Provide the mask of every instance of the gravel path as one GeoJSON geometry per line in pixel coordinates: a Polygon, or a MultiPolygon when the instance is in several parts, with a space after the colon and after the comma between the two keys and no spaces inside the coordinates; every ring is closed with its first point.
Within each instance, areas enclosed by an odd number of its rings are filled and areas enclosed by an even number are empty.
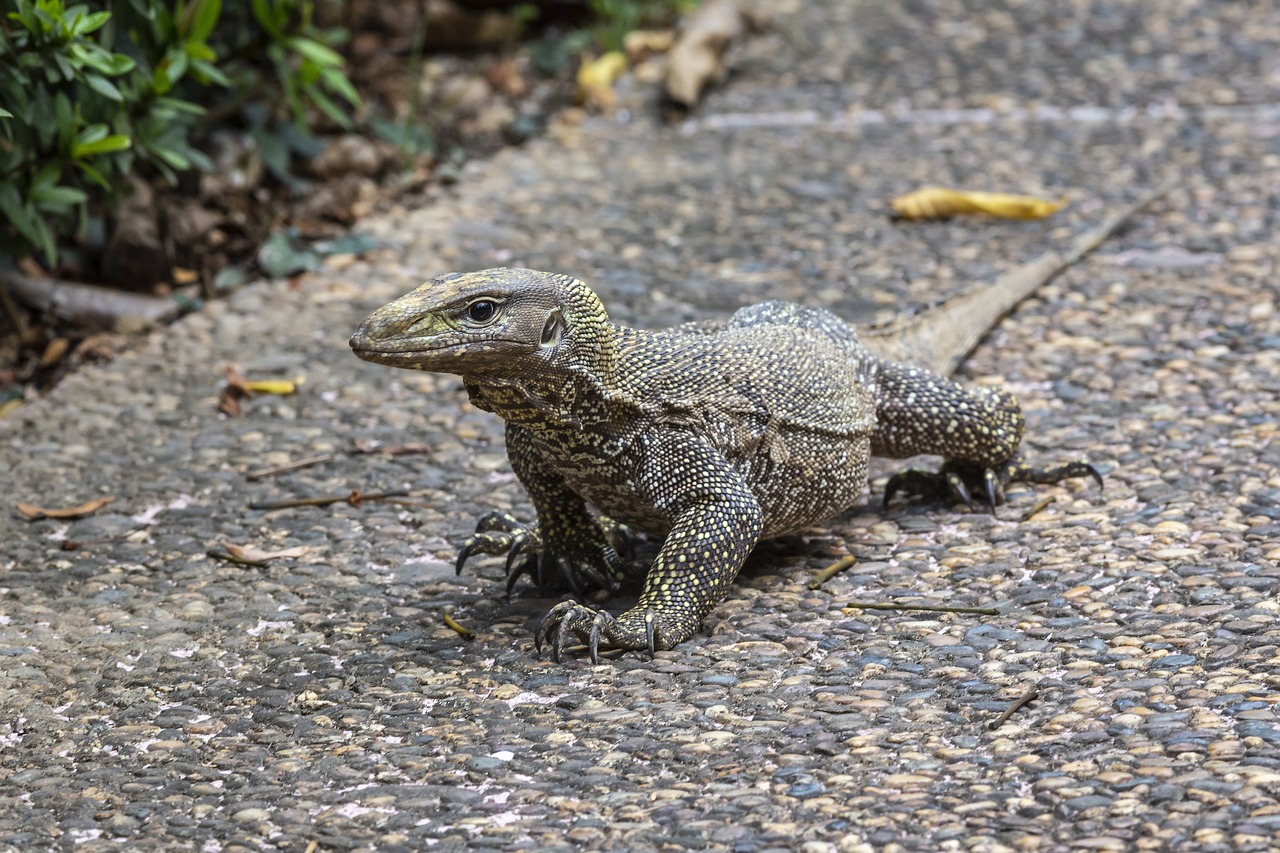
{"type": "Polygon", "coordinates": [[[56,507],[113,495],[103,511],[73,523],[0,514],[0,849],[435,850],[1268,850],[1280,845],[1280,324],[1276,229],[1280,203],[1280,16],[1271,2],[829,2],[803,2],[734,54],[732,75],[687,122],[661,125],[641,94],[618,119],[593,119],[471,168],[455,194],[363,223],[386,247],[297,281],[257,284],[151,338],[111,364],[87,369],[0,424],[0,463],[8,499],[56,507]],[[1047,460],[1087,455],[1107,473],[1105,491],[1083,482],[1015,492],[998,517],[941,506],[878,507],[879,491],[824,529],[759,548],[738,587],[693,640],[649,660],[553,664],[532,654],[530,626],[552,603],[524,588],[508,602],[495,559],[453,576],[455,547],[484,510],[530,510],[506,463],[498,422],[466,405],[459,380],[359,363],[345,342],[362,315],[427,276],[452,269],[514,264],[571,271],[594,285],[621,321],[660,326],[776,297],[827,305],[853,320],[927,301],[1030,259],[1170,175],[1182,181],[1169,198],[1006,319],[969,360],[965,377],[1012,387],[1029,415],[1029,453],[1047,460]],[[924,182],[1071,195],[1071,207],[1047,222],[890,223],[884,200],[924,182]],[[240,419],[217,414],[217,394],[229,362],[251,377],[306,377],[297,396],[253,398],[240,419]],[[411,491],[407,500],[255,511],[246,504],[352,492],[411,491]],[[994,607],[998,615],[849,610],[847,602],[894,599],[994,607]],[[207,557],[225,543],[310,550],[257,568],[207,557]],[[247,472],[322,453],[332,461],[250,482],[247,472]],[[806,585],[816,570],[849,553],[859,562],[815,592],[806,585]],[[466,642],[442,622],[446,612],[477,634],[466,642]],[[1020,522],[1042,495],[1055,502],[1020,522]]]}

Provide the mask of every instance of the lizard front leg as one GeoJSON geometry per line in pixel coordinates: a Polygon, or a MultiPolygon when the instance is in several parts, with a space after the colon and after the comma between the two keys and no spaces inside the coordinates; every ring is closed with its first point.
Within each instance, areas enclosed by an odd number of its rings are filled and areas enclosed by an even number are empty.
{"type": "Polygon", "coordinates": [[[548,640],[556,662],[571,636],[586,644],[592,661],[596,663],[600,646],[623,650],[647,650],[651,656],[659,649],[668,649],[693,635],[705,615],[724,597],[762,531],[763,519],[759,504],[741,474],[717,451],[698,438],[683,431],[655,431],[638,468],[640,498],[672,519],[671,529],[645,579],[643,591],[636,605],[617,617],[572,601],[561,602],[546,615],[534,638],[538,651],[548,640]]]}
{"type": "Polygon", "coordinates": [[[1031,467],[1020,458],[1019,447],[1026,423],[1016,399],[1006,391],[989,388],[968,388],[921,368],[884,361],[878,371],[876,425],[872,443],[872,455],[900,458],[926,454],[943,456],[944,462],[937,472],[912,469],[893,475],[885,487],[885,506],[897,491],[934,497],[951,496],[972,507],[972,493],[981,494],[992,508],[1004,501],[1004,486],[1011,482],[1054,483],[1070,477],[1091,476],[1101,485],[1102,477],[1087,461],[1076,461],[1048,468],[1031,467]]]}
{"type": "Polygon", "coordinates": [[[607,519],[598,519],[589,512],[582,498],[569,487],[554,465],[544,459],[528,430],[518,425],[508,423],[506,431],[507,452],[513,469],[533,502],[538,518],[537,525],[524,525],[507,513],[488,513],[478,521],[476,534],[466,540],[460,550],[456,567],[459,574],[468,557],[475,553],[507,554],[507,586],[509,594],[519,576],[529,573],[541,591],[548,576],[559,576],[576,595],[584,595],[588,588],[604,588],[616,592],[622,576],[622,562],[613,543],[626,540],[626,529],[607,519]]]}

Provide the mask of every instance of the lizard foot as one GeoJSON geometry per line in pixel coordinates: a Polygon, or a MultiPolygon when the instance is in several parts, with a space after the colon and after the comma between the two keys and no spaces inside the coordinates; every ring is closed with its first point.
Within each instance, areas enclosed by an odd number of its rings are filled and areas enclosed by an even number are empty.
{"type": "Polygon", "coordinates": [[[594,541],[566,542],[557,547],[544,541],[537,524],[523,524],[508,513],[495,511],[487,514],[478,521],[475,534],[465,540],[459,552],[455,568],[459,575],[465,563],[473,554],[506,555],[506,587],[509,596],[520,577],[527,574],[536,585],[540,594],[547,594],[548,568],[553,570],[577,596],[585,595],[588,588],[602,588],[615,593],[620,585],[619,571],[620,560],[611,542],[617,542],[622,549],[633,550],[633,543],[629,529],[616,522],[608,521],[599,526],[609,542],[599,543],[594,541]]]}
{"type": "Polygon", "coordinates": [[[995,507],[1005,502],[1004,486],[1013,482],[1025,482],[1039,484],[1053,484],[1069,478],[1091,476],[1102,488],[1104,480],[1095,467],[1086,461],[1079,460],[1047,468],[1031,467],[1017,458],[995,468],[949,459],[936,471],[909,469],[894,474],[886,484],[883,505],[887,508],[893,496],[899,492],[909,495],[938,499],[950,498],[963,503],[972,510],[975,505],[973,494],[979,494],[994,513],[995,507]]]}
{"type": "Polygon", "coordinates": [[[653,608],[633,609],[615,617],[606,611],[593,608],[568,599],[557,604],[544,616],[535,633],[535,649],[540,654],[544,644],[549,643],[553,660],[560,663],[562,651],[570,645],[572,638],[586,645],[592,664],[598,663],[602,639],[607,650],[630,651],[647,651],[652,660],[657,649],[667,649],[684,637],[672,637],[674,626],[664,628],[663,616],[653,608]]]}

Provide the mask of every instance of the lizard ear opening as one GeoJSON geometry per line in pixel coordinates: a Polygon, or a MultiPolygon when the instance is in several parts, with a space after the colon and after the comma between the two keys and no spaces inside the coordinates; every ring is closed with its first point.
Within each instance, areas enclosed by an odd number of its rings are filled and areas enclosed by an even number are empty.
{"type": "Polygon", "coordinates": [[[542,329],[540,342],[543,347],[553,347],[558,344],[562,334],[563,326],[561,313],[559,309],[555,309],[549,315],[542,329]]]}

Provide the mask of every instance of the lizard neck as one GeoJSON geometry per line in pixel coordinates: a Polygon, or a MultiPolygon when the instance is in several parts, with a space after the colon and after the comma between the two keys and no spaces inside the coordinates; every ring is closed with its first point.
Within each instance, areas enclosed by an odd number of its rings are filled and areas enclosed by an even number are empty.
{"type": "Polygon", "coordinates": [[[570,368],[529,372],[514,371],[508,374],[464,377],[464,383],[472,404],[511,422],[536,430],[543,427],[560,428],[564,427],[579,428],[609,420],[615,415],[616,393],[603,378],[592,370],[570,368]]]}

